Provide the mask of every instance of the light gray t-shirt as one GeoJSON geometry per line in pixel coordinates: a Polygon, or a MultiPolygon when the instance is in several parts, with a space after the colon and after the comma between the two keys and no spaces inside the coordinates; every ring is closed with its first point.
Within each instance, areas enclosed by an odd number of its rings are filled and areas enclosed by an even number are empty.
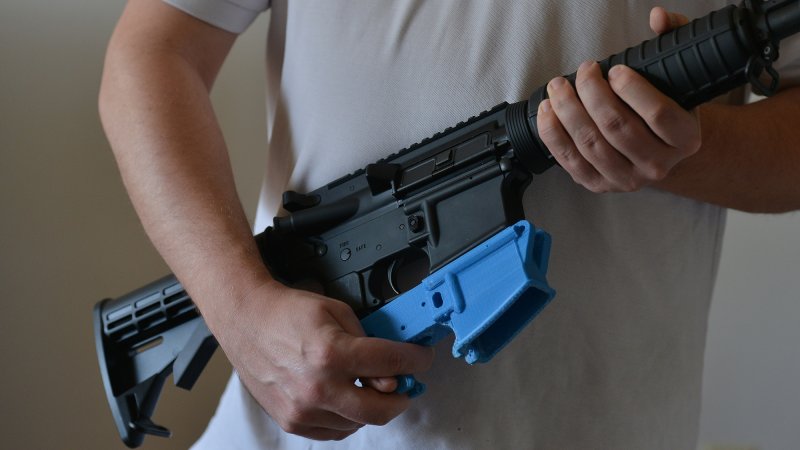
{"type": "MultiPolygon", "coordinates": [[[[540,316],[488,364],[471,366],[449,357],[445,342],[431,371],[418,377],[429,386],[408,411],[384,427],[366,427],[342,442],[315,442],[282,432],[233,376],[212,422],[194,449],[521,449],[694,449],[698,428],[702,366],[708,308],[715,277],[725,213],[723,209],[651,189],[629,194],[595,195],[574,184],[563,170],[554,168],[535,178],[524,198],[527,218],[554,236],[548,279],[559,294],[540,316]]],[[[256,226],[258,232],[272,222],[283,190],[309,191],[503,101],[518,102],[555,75],[573,72],[584,59],[601,59],[652,36],[647,15],[656,2],[520,0],[514,1],[359,1],[213,0],[166,0],[201,19],[234,32],[242,32],[258,12],[272,6],[267,49],[269,156],[256,226]]],[[[724,5],[720,0],[671,1],[657,3],[695,18],[724,5]]],[[[783,53],[792,65],[784,74],[798,75],[797,51],[783,53]]]]}

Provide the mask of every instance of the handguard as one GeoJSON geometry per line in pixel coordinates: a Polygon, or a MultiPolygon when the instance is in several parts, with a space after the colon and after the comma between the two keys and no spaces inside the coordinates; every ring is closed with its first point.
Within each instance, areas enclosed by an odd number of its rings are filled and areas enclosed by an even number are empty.
{"type": "MultiPolygon", "coordinates": [[[[451,354],[456,358],[463,358],[470,364],[488,361],[517,335],[542,309],[556,295],[545,279],[551,242],[550,235],[523,220],[498,233],[446,266],[427,277],[416,287],[396,298],[384,307],[361,320],[366,335],[431,346],[452,332],[456,335],[451,354]]],[[[399,379],[398,392],[406,392],[412,397],[424,393],[425,386],[409,375],[399,379]]]]}

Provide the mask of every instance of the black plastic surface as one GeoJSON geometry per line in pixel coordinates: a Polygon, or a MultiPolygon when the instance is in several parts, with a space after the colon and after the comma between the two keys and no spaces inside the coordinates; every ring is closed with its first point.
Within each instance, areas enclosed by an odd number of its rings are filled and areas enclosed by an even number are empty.
{"type": "Polygon", "coordinates": [[[170,275],[115,300],[105,299],[94,307],[95,344],[106,393],[116,426],[123,442],[131,448],[140,446],[146,434],[168,437],[169,431],[151,421],[163,384],[174,368],[174,381],[180,387],[190,390],[216,348],[217,344],[188,295],[174,276],[170,275]]]}

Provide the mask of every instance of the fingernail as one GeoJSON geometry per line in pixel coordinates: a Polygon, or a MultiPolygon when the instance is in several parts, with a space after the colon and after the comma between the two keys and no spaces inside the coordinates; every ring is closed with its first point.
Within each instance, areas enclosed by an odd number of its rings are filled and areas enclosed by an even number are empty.
{"type": "Polygon", "coordinates": [[[608,73],[608,79],[610,80],[615,77],[619,75],[620,75],[620,71],[623,70],[624,65],[616,65],[612,67],[611,68],[608,73]]]}
{"type": "Polygon", "coordinates": [[[559,89],[566,84],[566,80],[562,77],[558,77],[551,80],[547,87],[548,93],[549,93],[555,90],[559,89]]]}
{"type": "Polygon", "coordinates": [[[551,109],[550,105],[550,101],[546,99],[547,100],[544,100],[540,103],[539,108],[540,112],[545,113],[549,113],[551,109]]]}
{"type": "Polygon", "coordinates": [[[592,60],[587,60],[589,61],[585,61],[580,65],[578,70],[580,71],[584,71],[592,67],[593,64],[596,64],[596,62],[592,60]]]}

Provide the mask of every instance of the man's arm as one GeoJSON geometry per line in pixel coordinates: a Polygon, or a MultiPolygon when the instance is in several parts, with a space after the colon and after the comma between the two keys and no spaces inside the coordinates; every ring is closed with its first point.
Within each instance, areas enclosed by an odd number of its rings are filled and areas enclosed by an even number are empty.
{"type": "Polygon", "coordinates": [[[128,4],[109,44],[99,100],[101,118],[119,166],[127,190],[150,238],[203,313],[204,318],[253,396],[286,431],[318,439],[343,439],[365,424],[384,424],[408,407],[408,397],[354,386],[356,377],[382,378],[426,370],[432,359],[431,349],[365,337],[356,316],[344,303],[313,294],[290,289],[273,280],[262,263],[237,195],[225,144],[207,95],[219,70],[237,36],[207,24],[157,0],[135,0],[128,4]]]}
{"type": "MultiPolygon", "coordinates": [[[[800,172],[800,127],[796,126],[800,113],[800,88],[787,89],[764,101],[744,106],[704,105],[692,112],[684,111],[673,101],[662,94],[631,69],[620,66],[610,71],[608,81],[604,80],[596,63],[586,63],[579,68],[575,89],[557,79],[548,85],[549,100],[542,102],[538,118],[541,137],[556,159],[575,181],[595,192],[632,191],[650,185],[688,197],[746,211],[763,212],[779,212],[800,209],[800,191],[793,186],[800,172]]],[[[656,8],[651,15],[651,27],[659,34],[687,21],[685,17],[656,8]]]]}
{"type": "Polygon", "coordinates": [[[687,197],[744,211],[760,213],[779,213],[800,209],[800,190],[797,186],[800,172],[800,88],[794,87],[786,89],[767,99],[747,105],[739,106],[715,104],[704,105],[698,109],[702,135],[702,145],[696,154],[677,164],[666,178],[657,183],[656,187],[687,197]]]}

